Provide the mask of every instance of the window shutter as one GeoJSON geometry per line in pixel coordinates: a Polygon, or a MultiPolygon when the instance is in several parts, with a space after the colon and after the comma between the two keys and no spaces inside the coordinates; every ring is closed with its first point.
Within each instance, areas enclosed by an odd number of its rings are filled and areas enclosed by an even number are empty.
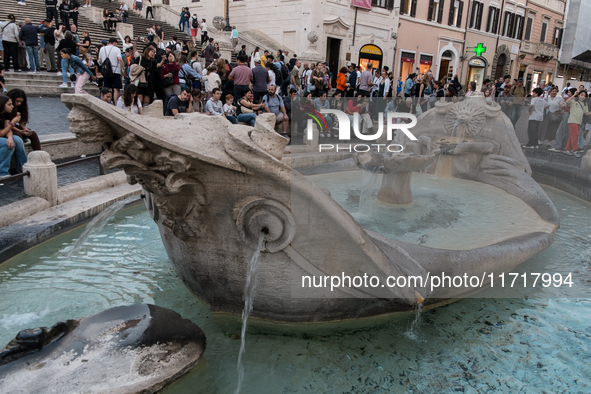
{"type": "Polygon", "coordinates": [[[517,39],[522,40],[524,27],[524,18],[523,16],[519,16],[519,27],[516,36],[517,39]]]}
{"type": "Polygon", "coordinates": [[[526,41],[530,41],[531,37],[532,26],[533,20],[532,18],[528,18],[527,21],[524,40],[526,41]]]}
{"type": "Polygon", "coordinates": [[[386,8],[391,11],[392,10],[394,9],[394,0],[387,0],[386,8]]]}
{"type": "Polygon", "coordinates": [[[486,32],[491,32],[492,23],[492,19],[494,15],[494,7],[490,6],[488,15],[487,22],[486,32]]]}
{"type": "Polygon", "coordinates": [[[432,21],[432,17],[434,6],[434,0],[430,0],[429,3],[428,15],[427,19],[428,21],[432,21]]]}
{"type": "Polygon", "coordinates": [[[463,10],[463,1],[460,1],[459,3],[457,21],[457,27],[459,28],[461,27],[463,10]]]}
{"type": "Polygon", "coordinates": [[[481,29],[482,16],[483,10],[483,3],[476,3],[478,4],[477,9],[477,16],[475,29],[479,30],[481,29]]]}
{"type": "Polygon", "coordinates": [[[408,0],[401,0],[400,5],[400,14],[404,14],[405,13],[406,5],[406,4],[408,0]]]}
{"type": "MultiPolygon", "coordinates": [[[[437,21],[438,23],[442,23],[443,18],[443,14],[444,10],[445,0],[440,0],[440,2],[438,14],[437,21]]],[[[454,1],[452,0],[451,0],[452,2],[454,1]]]]}
{"type": "Polygon", "coordinates": [[[473,2],[472,11],[471,11],[469,27],[472,28],[474,28],[476,24],[476,17],[478,4],[477,2],[473,2]]]}
{"type": "Polygon", "coordinates": [[[562,48],[561,47],[563,36],[564,29],[562,28],[559,29],[559,31],[556,45],[558,48],[562,48]]]}
{"type": "Polygon", "coordinates": [[[456,0],[451,0],[448,18],[448,25],[451,26],[453,25],[455,13],[455,9],[454,5],[456,0]]]}
{"type": "Polygon", "coordinates": [[[491,32],[494,34],[497,34],[498,30],[499,21],[500,17],[500,10],[495,8],[494,11],[494,16],[492,22],[492,28],[491,32]]]}
{"type": "Polygon", "coordinates": [[[545,42],[546,35],[547,31],[547,23],[542,23],[542,31],[541,33],[540,42],[545,42]]]}
{"type": "Polygon", "coordinates": [[[411,17],[415,17],[416,16],[417,0],[409,0],[412,1],[411,6],[410,15],[411,17]]]}

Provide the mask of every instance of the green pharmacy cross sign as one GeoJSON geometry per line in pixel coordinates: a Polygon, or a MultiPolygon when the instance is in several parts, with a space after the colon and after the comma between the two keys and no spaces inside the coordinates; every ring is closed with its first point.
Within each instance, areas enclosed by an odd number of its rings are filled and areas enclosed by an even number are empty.
{"type": "Polygon", "coordinates": [[[481,54],[486,52],[486,47],[484,47],[483,43],[479,43],[477,47],[474,48],[474,52],[478,55],[476,56],[480,56],[483,55],[481,54]]]}

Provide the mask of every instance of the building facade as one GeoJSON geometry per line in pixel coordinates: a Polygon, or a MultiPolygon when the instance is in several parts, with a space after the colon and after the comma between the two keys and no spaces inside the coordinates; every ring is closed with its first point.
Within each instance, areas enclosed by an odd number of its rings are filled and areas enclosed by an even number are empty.
{"type": "MultiPolygon", "coordinates": [[[[165,0],[167,8],[180,11],[182,7],[189,7],[191,14],[196,13],[199,18],[206,18],[209,25],[215,16],[224,16],[228,6],[230,24],[237,27],[239,32],[258,32],[277,42],[281,47],[261,47],[275,53],[279,49],[289,48],[292,56],[295,52],[302,61],[327,61],[335,79],[340,67],[353,63],[365,66],[370,62],[377,66],[387,66],[392,68],[395,56],[398,19],[394,4],[400,0],[212,0],[165,0]]],[[[243,41],[251,51],[254,47],[247,41],[243,41]]],[[[161,4],[163,0],[153,0],[154,4],[161,4]]]]}
{"type": "Polygon", "coordinates": [[[559,47],[561,47],[564,29],[564,19],[566,8],[566,0],[528,0],[527,5],[525,28],[519,59],[518,70],[518,76],[524,79],[525,85],[530,91],[542,83],[548,84],[555,82],[557,72],[559,47]]]}
{"type": "Polygon", "coordinates": [[[589,88],[591,79],[591,22],[591,1],[587,0],[568,0],[565,13],[564,32],[560,41],[559,62],[557,69],[557,75],[556,82],[560,87],[564,87],[568,82],[574,87],[582,84],[589,88]]]}
{"type": "Polygon", "coordinates": [[[460,73],[461,61],[465,37],[465,14],[468,0],[400,0],[398,39],[398,50],[393,74],[404,81],[410,73],[424,73],[431,69],[436,80],[446,80],[460,73]]]}
{"type": "Polygon", "coordinates": [[[520,44],[523,36],[526,11],[526,0],[470,0],[467,18],[465,52],[463,57],[461,81],[466,84],[473,81],[477,84],[477,91],[481,89],[484,79],[496,79],[506,75],[516,76],[520,44]]]}

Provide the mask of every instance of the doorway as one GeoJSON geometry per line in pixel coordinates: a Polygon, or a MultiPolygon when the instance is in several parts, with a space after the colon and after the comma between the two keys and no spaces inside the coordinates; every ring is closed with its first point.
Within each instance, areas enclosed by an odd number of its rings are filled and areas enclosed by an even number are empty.
{"type": "Polygon", "coordinates": [[[506,63],[506,56],[505,54],[501,54],[498,58],[494,78],[496,80],[503,77],[504,75],[503,71],[505,67],[506,63]]]}
{"type": "Polygon", "coordinates": [[[453,55],[451,51],[447,50],[442,55],[440,61],[438,80],[447,82],[453,78],[453,70],[452,57],[453,55]]]}
{"type": "Polygon", "coordinates": [[[329,69],[332,74],[332,86],[336,86],[336,78],[339,70],[339,66],[341,43],[342,39],[338,39],[327,37],[327,47],[326,56],[329,69]]]}

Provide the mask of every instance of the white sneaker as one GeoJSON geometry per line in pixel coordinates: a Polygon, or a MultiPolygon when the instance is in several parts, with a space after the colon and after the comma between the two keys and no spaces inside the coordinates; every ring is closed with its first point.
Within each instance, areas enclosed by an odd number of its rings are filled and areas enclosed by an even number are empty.
{"type": "Polygon", "coordinates": [[[69,87],[67,83],[63,83],[59,85],[59,88],[67,88],[69,87]]]}
{"type": "Polygon", "coordinates": [[[322,133],[321,132],[319,136],[321,137],[325,137],[326,136],[322,133]]]}
{"type": "Polygon", "coordinates": [[[58,71],[57,74],[58,76],[62,76],[62,72],[60,71],[58,71]]]}
{"type": "Polygon", "coordinates": [[[34,74],[37,72],[33,70],[28,72],[30,74],[34,74]]]}
{"type": "Polygon", "coordinates": [[[36,74],[40,74],[40,71],[35,71],[36,74]]]}
{"type": "Polygon", "coordinates": [[[73,83],[70,83],[70,87],[73,88],[75,87],[75,83],[71,82],[73,83]]]}

